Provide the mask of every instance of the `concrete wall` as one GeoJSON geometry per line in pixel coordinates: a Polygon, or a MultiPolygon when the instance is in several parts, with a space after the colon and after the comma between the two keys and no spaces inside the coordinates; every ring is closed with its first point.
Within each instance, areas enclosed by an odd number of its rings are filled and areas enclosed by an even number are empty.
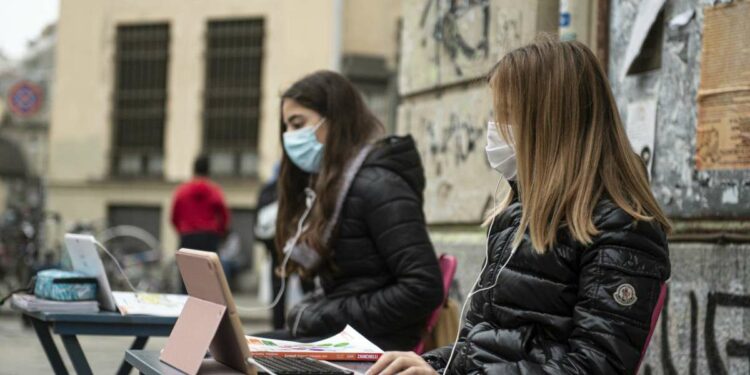
{"type": "Polygon", "coordinates": [[[641,374],[750,374],[750,363],[748,359],[748,348],[750,344],[750,275],[750,259],[747,255],[750,250],[750,245],[671,244],[670,252],[673,274],[670,284],[668,299],[641,370],[641,374]]]}
{"type": "Polygon", "coordinates": [[[531,40],[540,31],[556,32],[558,28],[558,1],[539,1],[483,0],[452,5],[450,0],[407,0],[402,2],[403,24],[399,92],[405,96],[422,90],[435,89],[452,83],[470,81],[486,74],[489,69],[507,51],[531,40]]]}
{"type": "Polygon", "coordinates": [[[398,20],[401,15],[400,0],[344,0],[344,20],[342,40],[344,52],[348,54],[374,55],[385,57],[389,69],[395,69],[398,50],[398,20]]]}
{"type": "MultiPolygon", "coordinates": [[[[558,3],[554,1],[536,1],[518,2],[506,0],[485,0],[451,8],[449,1],[410,0],[402,2],[403,24],[399,84],[399,92],[402,97],[398,118],[398,132],[412,134],[416,139],[423,161],[428,184],[425,195],[425,206],[428,222],[434,224],[479,223],[492,203],[492,193],[500,176],[489,168],[485,154],[487,120],[491,119],[491,96],[483,78],[504,53],[532,40],[540,31],[556,32],[558,25],[558,3]]],[[[507,185],[501,184],[498,195],[503,197],[507,185]]]]}
{"type": "MultiPolygon", "coordinates": [[[[485,152],[486,138],[486,125],[491,116],[491,93],[485,85],[476,85],[463,91],[454,90],[441,95],[437,94],[425,95],[403,101],[399,111],[398,123],[400,132],[411,134],[417,141],[417,145],[424,164],[427,183],[425,194],[425,212],[430,223],[479,223],[493,203],[492,194],[501,176],[488,165],[485,152]]],[[[505,196],[507,185],[503,182],[498,193],[499,197],[505,196]]]]}

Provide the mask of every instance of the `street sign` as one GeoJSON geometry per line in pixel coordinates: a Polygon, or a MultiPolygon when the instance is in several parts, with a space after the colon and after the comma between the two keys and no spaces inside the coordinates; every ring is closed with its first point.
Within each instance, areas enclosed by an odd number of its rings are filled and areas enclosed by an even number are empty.
{"type": "Polygon", "coordinates": [[[8,106],[11,112],[20,117],[27,117],[32,116],[38,112],[42,105],[43,99],[43,89],[37,84],[27,81],[20,81],[11,87],[7,96],[8,106]]]}

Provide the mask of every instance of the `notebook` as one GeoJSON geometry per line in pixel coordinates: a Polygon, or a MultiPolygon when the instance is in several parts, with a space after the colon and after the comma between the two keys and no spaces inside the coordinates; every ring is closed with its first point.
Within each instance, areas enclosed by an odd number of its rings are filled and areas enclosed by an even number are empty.
{"type": "Polygon", "coordinates": [[[95,238],[89,235],[65,234],[65,240],[66,248],[71,260],[73,270],[97,279],[99,285],[97,298],[102,310],[117,311],[124,315],[139,314],[172,317],[178,317],[187,299],[186,295],[143,293],[136,294],[132,292],[113,292],[110,287],[109,281],[103,264],[97,248],[98,244],[95,238]]]}
{"type": "Polygon", "coordinates": [[[57,301],[38,298],[33,295],[17,293],[12,296],[11,302],[12,306],[25,311],[32,312],[42,311],[50,313],[95,313],[99,311],[98,303],[96,300],[82,301],[57,301]]]}

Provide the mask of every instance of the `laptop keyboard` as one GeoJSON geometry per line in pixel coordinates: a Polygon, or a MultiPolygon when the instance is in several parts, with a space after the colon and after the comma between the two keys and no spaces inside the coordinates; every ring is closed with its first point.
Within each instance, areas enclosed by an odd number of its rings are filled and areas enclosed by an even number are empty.
{"type": "Polygon", "coordinates": [[[301,357],[253,357],[254,361],[271,371],[275,374],[280,375],[294,375],[298,374],[315,375],[328,375],[353,374],[353,371],[343,370],[323,362],[314,359],[301,357]]]}

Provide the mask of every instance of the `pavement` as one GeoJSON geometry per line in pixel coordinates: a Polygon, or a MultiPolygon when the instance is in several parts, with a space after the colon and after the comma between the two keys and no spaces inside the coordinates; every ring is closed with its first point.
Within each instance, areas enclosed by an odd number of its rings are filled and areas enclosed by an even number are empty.
{"type": "MultiPolygon", "coordinates": [[[[23,324],[20,314],[11,310],[7,305],[0,308],[0,375],[35,374],[51,374],[52,370],[41,346],[32,327],[23,324]]],[[[79,341],[90,364],[94,374],[107,374],[114,373],[119,366],[124,357],[124,351],[131,345],[134,338],[130,337],[88,336],[79,336],[79,341]]],[[[239,309],[245,332],[253,333],[271,330],[270,311],[248,311],[239,309]]],[[[236,304],[240,307],[256,307],[260,305],[254,295],[248,294],[239,294],[234,296],[236,304]]],[[[163,348],[166,342],[167,337],[153,337],[149,341],[145,349],[156,350],[163,348]]],[[[59,336],[53,336],[70,373],[74,372],[63,346],[59,336]]]]}

